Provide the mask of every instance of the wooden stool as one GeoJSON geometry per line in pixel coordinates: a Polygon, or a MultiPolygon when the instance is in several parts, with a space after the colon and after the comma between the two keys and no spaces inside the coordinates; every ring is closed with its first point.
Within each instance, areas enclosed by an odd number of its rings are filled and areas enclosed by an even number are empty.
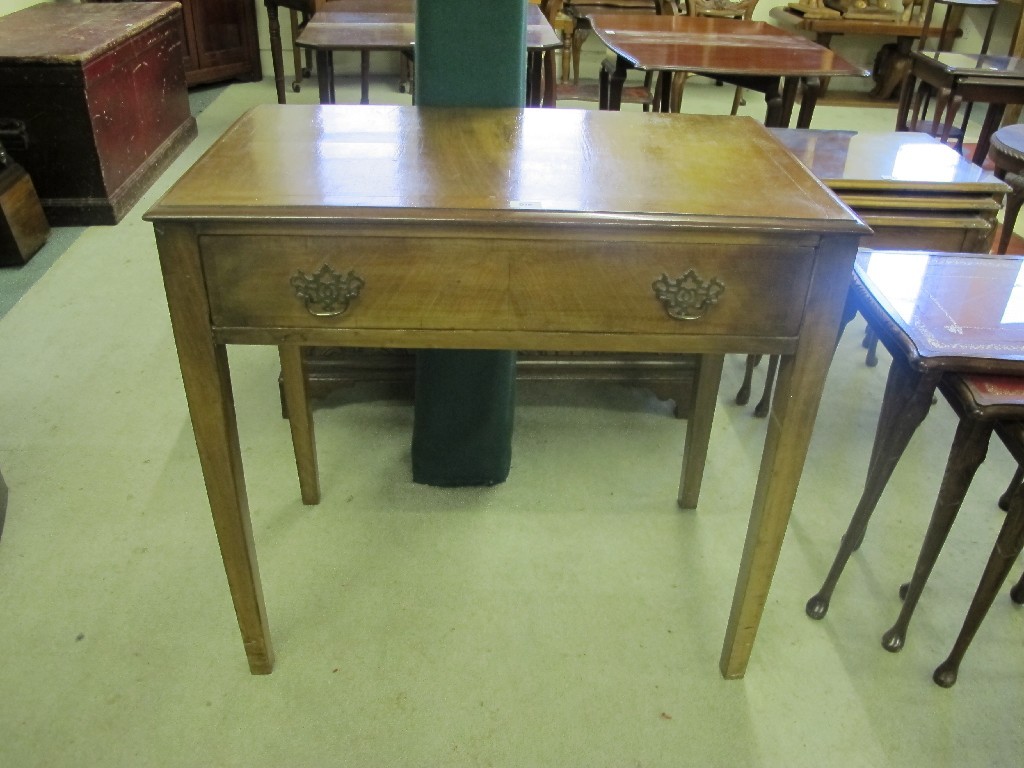
{"type": "Polygon", "coordinates": [[[1024,124],[1014,124],[997,130],[991,137],[989,157],[995,165],[995,175],[1011,187],[1011,192],[1007,195],[1004,213],[1004,219],[1000,236],[997,246],[997,253],[1005,254],[1024,198],[1024,124]]]}

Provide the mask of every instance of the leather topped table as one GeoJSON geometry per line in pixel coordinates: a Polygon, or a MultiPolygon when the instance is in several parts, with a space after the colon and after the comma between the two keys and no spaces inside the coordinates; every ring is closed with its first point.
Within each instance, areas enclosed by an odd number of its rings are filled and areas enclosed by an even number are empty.
{"type": "MultiPolygon", "coordinates": [[[[266,344],[279,346],[303,500],[319,501],[311,420],[301,367],[302,345],[632,352],[695,352],[705,356],[705,384],[716,386],[725,352],[782,354],[780,382],[768,431],[721,659],[722,675],[739,678],[745,671],[797,488],[844,303],[858,240],[869,229],[751,118],[564,110],[264,105],[242,116],[145,216],[153,222],[188,404],[228,580],[251,672],[270,673],[273,657],[251,529],[225,345],[266,344]]],[[[694,502],[713,414],[704,411],[688,425],[681,498],[694,502]]]]}
{"type": "Polygon", "coordinates": [[[807,603],[807,612],[813,619],[825,616],[834,589],[851,553],[857,548],[886,485],[911,438],[929,410],[937,386],[946,374],[1024,376],[1024,294],[1021,276],[1024,272],[1024,256],[864,250],[856,259],[851,307],[863,313],[893,357],[888,377],[863,492],[837,556],[819,592],[807,603]]]}
{"type": "MultiPolygon", "coordinates": [[[[767,106],[765,126],[787,127],[800,82],[805,85],[797,127],[809,128],[822,78],[838,76],[867,76],[867,70],[846,61],[830,50],[800,36],[766,23],[729,19],[667,15],[613,14],[588,16],[592,30],[617,56],[614,73],[601,72],[601,108],[616,110],[620,108],[622,87],[628,68],[653,72],[687,72],[705,75],[765,94],[767,106]]],[[[663,112],[668,108],[668,88],[660,94],[663,112]]]]}
{"type": "MultiPolygon", "coordinates": [[[[333,51],[359,51],[364,58],[372,51],[395,51],[412,56],[415,44],[416,13],[414,0],[382,0],[375,2],[360,0],[337,0],[325,3],[307,24],[296,40],[296,46],[314,51],[316,56],[320,100],[321,104],[335,104],[333,51]]],[[[555,106],[554,78],[549,76],[541,89],[542,53],[562,48],[562,42],[537,6],[529,4],[527,8],[527,106],[555,106]]],[[[368,81],[364,75],[360,103],[369,104],[368,81]]]]}

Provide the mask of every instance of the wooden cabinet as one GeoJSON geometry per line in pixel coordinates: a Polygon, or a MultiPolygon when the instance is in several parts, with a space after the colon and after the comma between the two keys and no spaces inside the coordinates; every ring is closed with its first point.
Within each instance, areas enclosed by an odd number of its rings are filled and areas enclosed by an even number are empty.
{"type": "MultiPolygon", "coordinates": [[[[233,79],[244,80],[259,80],[262,76],[254,0],[179,0],[183,9],[183,32],[186,80],[188,86],[233,79]]],[[[89,0],[93,2],[144,2],[149,0],[89,0]]]]}

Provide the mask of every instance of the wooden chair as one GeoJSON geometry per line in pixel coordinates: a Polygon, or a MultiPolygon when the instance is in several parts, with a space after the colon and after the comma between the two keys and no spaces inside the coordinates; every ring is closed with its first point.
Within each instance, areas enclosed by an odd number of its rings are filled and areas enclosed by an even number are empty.
{"type": "MultiPolygon", "coordinates": [[[[743,20],[750,20],[759,0],[686,0],[685,5],[687,15],[743,20]]],[[[690,73],[680,73],[672,80],[671,111],[680,112],[683,92],[690,73]]],[[[735,92],[730,114],[736,115],[739,107],[743,102],[743,87],[737,86],[735,92]]]]}
{"type": "MultiPolygon", "coordinates": [[[[945,141],[953,140],[958,151],[962,149],[965,134],[974,102],[979,101],[989,104],[979,137],[973,161],[980,165],[987,155],[990,135],[998,128],[1008,104],[1019,105],[1024,102],[1024,60],[1016,56],[998,56],[988,53],[1000,5],[998,0],[933,0],[927,6],[917,50],[912,53],[911,70],[902,84],[896,130],[923,130],[945,141]],[[946,50],[956,35],[965,10],[982,10],[988,13],[982,44],[977,53],[954,52],[946,50]],[[924,31],[929,28],[936,5],[942,6],[945,12],[938,50],[925,50],[927,36],[924,31]],[[953,127],[962,106],[963,114],[960,127],[953,127]],[[934,106],[930,120],[927,113],[933,99],[934,106]]],[[[1016,32],[1011,42],[1011,50],[1016,50],[1016,32]]],[[[1019,18],[1015,28],[1019,31],[1019,18]]]]}
{"type": "Polygon", "coordinates": [[[574,69],[572,64],[573,38],[575,26],[575,19],[564,10],[565,0],[529,0],[538,5],[550,24],[562,41],[559,82],[568,84],[571,73],[574,84],[579,79],[578,66],[574,69]]]}

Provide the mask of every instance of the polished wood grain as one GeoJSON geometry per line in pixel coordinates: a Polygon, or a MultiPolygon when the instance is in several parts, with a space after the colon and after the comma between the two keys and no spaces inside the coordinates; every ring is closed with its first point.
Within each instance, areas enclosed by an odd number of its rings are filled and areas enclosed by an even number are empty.
{"type": "MultiPolygon", "coordinates": [[[[755,351],[783,354],[775,416],[769,428],[721,662],[724,677],[743,676],[799,481],[859,238],[868,229],[753,119],[552,110],[379,107],[280,107],[267,104],[244,115],[145,216],[154,224],[180,363],[210,500],[251,671],[268,672],[272,663],[238,447],[225,344],[248,343],[282,345],[282,368],[293,393],[303,377],[296,345],[701,353],[710,356],[697,387],[704,408],[690,428],[679,501],[693,505],[705,456],[722,353],[755,351]],[[291,276],[312,274],[326,263],[364,280],[361,292],[342,315],[320,317],[295,311],[291,276]],[[671,318],[654,290],[663,269],[675,280],[691,269],[707,284],[719,278],[726,289],[703,316],[690,321],[671,318]]],[[[305,498],[315,473],[310,410],[287,393],[289,417],[303,422],[293,431],[305,498]]]]}
{"type": "Polygon", "coordinates": [[[998,227],[997,216],[1009,187],[991,172],[965,160],[958,152],[927,134],[915,132],[868,132],[821,130],[773,129],[772,133],[819,178],[872,227],[874,233],[860,243],[865,247],[924,249],[955,252],[988,252],[998,227]]]}
{"type": "MultiPolygon", "coordinates": [[[[593,31],[617,56],[615,72],[601,80],[607,92],[602,98],[602,106],[618,110],[622,84],[628,69],[638,69],[650,72],[686,72],[708,75],[765,94],[768,109],[765,125],[786,127],[800,79],[805,81],[806,90],[797,127],[809,127],[820,78],[839,76],[866,76],[866,70],[852,64],[820,45],[767,23],[730,19],[670,15],[595,15],[588,17],[593,31]],[[787,80],[788,93],[782,94],[782,80],[787,80]]],[[[668,94],[660,96],[664,110],[668,105],[668,94]]]]}

